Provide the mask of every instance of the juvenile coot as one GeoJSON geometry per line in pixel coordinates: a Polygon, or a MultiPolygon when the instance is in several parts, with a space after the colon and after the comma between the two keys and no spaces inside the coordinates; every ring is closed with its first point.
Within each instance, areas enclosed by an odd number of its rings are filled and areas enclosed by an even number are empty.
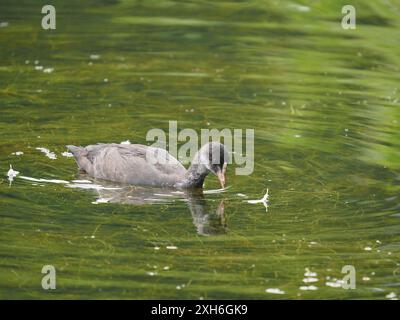
{"type": "Polygon", "coordinates": [[[130,184],[180,188],[202,188],[205,177],[211,172],[217,176],[223,189],[225,184],[225,174],[229,157],[228,153],[223,145],[217,142],[211,142],[206,144],[198,151],[193,159],[191,166],[187,169],[175,158],[164,149],[137,144],[104,144],[90,145],[85,147],[67,146],[68,150],[73,154],[80,169],[95,178],[130,184]]]}

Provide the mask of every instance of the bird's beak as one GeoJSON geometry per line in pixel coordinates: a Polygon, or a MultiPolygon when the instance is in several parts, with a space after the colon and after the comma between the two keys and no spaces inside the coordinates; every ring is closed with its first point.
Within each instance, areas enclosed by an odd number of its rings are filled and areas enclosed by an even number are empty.
{"type": "Polygon", "coordinates": [[[222,171],[218,171],[217,174],[217,176],[221,185],[221,186],[223,190],[225,186],[225,176],[226,168],[226,164],[224,164],[222,171]]]}
{"type": "Polygon", "coordinates": [[[219,171],[218,173],[217,171],[217,176],[221,185],[222,188],[224,188],[225,182],[225,176],[223,172],[219,171]]]}

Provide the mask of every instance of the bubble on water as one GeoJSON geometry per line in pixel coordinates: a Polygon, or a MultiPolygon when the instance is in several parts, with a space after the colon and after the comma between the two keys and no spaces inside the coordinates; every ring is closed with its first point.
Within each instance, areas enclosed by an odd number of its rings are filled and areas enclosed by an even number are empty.
{"type": "Polygon", "coordinates": [[[367,247],[364,248],[365,251],[371,251],[372,249],[372,248],[367,246],[367,247]]]}
{"type": "Polygon", "coordinates": [[[165,266],[164,265],[163,270],[167,271],[171,268],[169,266],[165,266]]]}
{"type": "Polygon", "coordinates": [[[160,250],[160,247],[156,246],[155,245],[154,250],[160,250]]]}
{"type": "Polygon", "coordinates": [[[363,281],[370,281],[370,278],[365,276],[365,277],[362,278],[363,281]]]}
{"type": "Polygon", "coordinates": [[[34,69],[38,71],[42,71],[43,70],[43,66],[35,66],[34,69]]]}
{"type": "Polygon", "coordinates": [[[157,274],[157,272],[148,272],[146,273],[150,276],[156,276],[157,274]]]}

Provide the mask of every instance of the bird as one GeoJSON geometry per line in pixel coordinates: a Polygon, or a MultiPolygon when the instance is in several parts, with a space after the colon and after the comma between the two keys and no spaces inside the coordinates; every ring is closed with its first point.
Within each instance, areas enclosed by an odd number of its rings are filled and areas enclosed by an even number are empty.
{"type": "Polygon", "coordinates": [[[79,171],[87,173],[90,177],[116,182],[134,185],[138,185],[158,187],[169,187],[183,189],[202,188],[206,177],[210,172],[217,176],[222,188],[224,189],[226,180],[225,175],[229,159],[229,155],[224,145],[218,142],[215,141],[204,144],[195,155],[189,168],[187,169],[174,157],[164,149],[152,146],[148,146],[140,144],[121,144],[111,143],[91,145],[84,147],[69,145],[65,146],[72,153],[77,163],[79,171]]]}

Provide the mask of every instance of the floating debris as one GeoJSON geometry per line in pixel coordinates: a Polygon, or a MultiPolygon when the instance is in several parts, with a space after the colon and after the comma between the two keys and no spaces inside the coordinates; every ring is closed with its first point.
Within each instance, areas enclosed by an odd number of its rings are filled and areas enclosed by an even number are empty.
{"type": "Polygon", "coordinates": [[[244,194],[241,193],[237,193],[237,196],[245,198],[248,198],[248,196],[244,194]]]}
{"type": "Polygon", "coordinates": [[[52,68],[48,67],[50,68],[45,68],[43,69],[43,73],[52,73],[54,70],[54,68],[52,68]]]}
{"type": "Polygon", "coordinates": [[[250,204],[256,204],[261,203],[265,206],[266,210],[267,213],[268,211],[269,195],[269,189],[267,189],[267,191],[263,198],[258,200],[248,200],[246,201],[250,204]]]}
{"type": "Polygon", "coordinates": [[[174,250],[179,249],[175,246],[166,246],[166,249],[170,250],[174,250]]]}
{"type": "Polygon", "coordinates": [[[265,290],[266,293],[277,294],[284,294],[286,293],[278,288],[269,288],[265,290]]]}
{"type": "Polygon", "coordinates": [[[305,271],[304,276],[309,277],[316,277],[317,275],[317,273],[316,272],[312,272],[308,269],[310,268],[305,268],[306,273],[305,271]]]}
{"type": "Polygon", "coordinates": [[[320,281],[317,279],[319,278],[307,277],[309,278],[304,278],[303,281],[305,283],[311,283],[320,281]]]}
{"type": "Polygon", "coordinates": [[[45,154],[48,158],[53,160],[57,159],[57,157],[55,153],[54,152],[50,152],[50,150],[46,148],[42,147],[37,147],[36,150],[38,150],[45,154]]]}
{"type": "Polygon", "coordinates": [[[398,300],[397,298],[397,294],[394,292],[392,292],[390,293],[385,296],[387,299],[394,300],[398,300]]]}
{"type": "Polygon", "coordinates": [[[73,157],[73,154],[69,152],[62,152],[61,155],[65,157],[73,157]]]}
{"type": "Polygon", "coordinates": [[[311,8],[310,7],[298,4],[291,4],[288,6],[300,12],[310,12],[311,10],[311,8]]]}
{"type": "Polygon", "coordinates": [[[146,273],[150,276],[155,276],[159,273],[155,272],[148,272],[146,273]]]}
{"type": "Polygon", "coordinates": [[[7,173],[8,178],[10,186],[11,186],[12,182],[14,179],[19,173],[19,171],[17,171],[13,170],[12,166],[10,163],[10,168],[7,173]]]}
{"type": "Polygon", "coordinates": [[[19,156],[25,154],[21,151],[16,151],[18,152],[13,152],[12,155],[14,155],[19,156]]]}
{"type": "Polygon", "coordinates": [[[112,199],[110,198],[99,198],[97,199],[95,200],[97,201],[92,202],[92,204],[96,204],[107,203],[112,199]]]}
{"type": "Polygon", "coordinates": [[[300,286],[299,289],[305,291],[313,291],[319,289],[315,286],[311,285],[309,286],[300,286]]]}
{"type": "Polygon", "coordinates": [[[344,283],[344,281],[343,280],[339,280],[333,279],[333,281],[327,282],[324,284],[327,286],[335,288],[341,288],[344,283]]]}

